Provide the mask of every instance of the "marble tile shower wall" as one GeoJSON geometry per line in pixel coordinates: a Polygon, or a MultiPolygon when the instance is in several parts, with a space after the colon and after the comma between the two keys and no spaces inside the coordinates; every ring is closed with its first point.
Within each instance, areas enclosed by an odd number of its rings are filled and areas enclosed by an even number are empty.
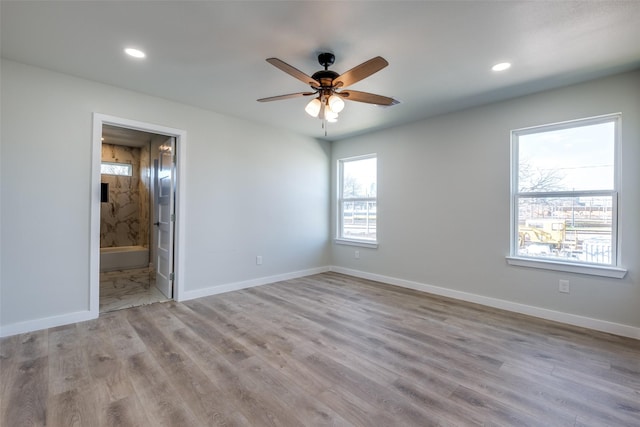
{"type": "Polygon", "coordinates": [[[139,190],[139,216],[141,225],[139,231],[139,245],[141,246],[148,247],[150,242],[150,194],[151,188],[150,183],[151,176],[150,153],[150,143],[140,148],[140,167],[139,176],[140,178],[138,186],[139,190]]]}
{"type": "Polygon", "coordinates": [[[101,204],[100,237],[100,247],[139,246],[148,247],[149,237],[149,148],[140,148],[102,144],[102,161],[132,164],[132,176],[101,175],[101,182],[109,183],[109,201],[101,204]],[[145,161],[141,160],[143,153],[146,157],[145,161]]]}

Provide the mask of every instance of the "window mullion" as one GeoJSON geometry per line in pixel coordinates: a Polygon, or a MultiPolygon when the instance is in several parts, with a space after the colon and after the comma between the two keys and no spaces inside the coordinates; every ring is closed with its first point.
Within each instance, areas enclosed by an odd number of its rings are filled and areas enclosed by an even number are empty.
{"type": "Polygon", "coordinates": [[[524,198],[547,198],[556,197],[560,198],[573,197],[587,197],[610,196],[615,193],[615,190],[586,190],[584,191],[562,191],[540,192],[520,192],[516,193],[519,197],[524,198]]]}

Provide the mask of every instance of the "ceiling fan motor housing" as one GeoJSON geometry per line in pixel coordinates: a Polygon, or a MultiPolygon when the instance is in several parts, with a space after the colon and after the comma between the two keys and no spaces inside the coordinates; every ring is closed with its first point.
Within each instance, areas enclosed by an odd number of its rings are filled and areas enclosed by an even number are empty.
{"type": "Polygon", "coordinates": [[[312,78],[321,84],[321,88],[331,88],[333,80],[339,76],[339,74],[333,71],[329,70],[322,70],[312,74],[312,78]]]}
{"type": "Polygon", "coordinates": [[[318,61],[325,69],[312,74],[312,78],[321,84],[321,89],[327,90],[331,89],[333,80],[339,76],[339,74],[333,71],[328,70],[328,67],[335,63],[335,55],[331,53],[322,53],[318,55],[318,61]]]}

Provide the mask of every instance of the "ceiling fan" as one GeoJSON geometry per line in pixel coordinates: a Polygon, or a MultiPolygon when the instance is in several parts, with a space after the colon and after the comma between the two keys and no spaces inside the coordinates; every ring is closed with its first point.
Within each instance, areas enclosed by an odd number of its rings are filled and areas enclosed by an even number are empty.
{"type": "Polygon", "coordinates": [[[354,101],[385,106],[391,106],[400,102],[389,97],[353,90],[343,90],[347,87],[379,71],[388,65],[387,61],[379,56],[373,58],[340,75],[334,71],[327,68],[335,62],[335,56],[331,53],[320,53],[317,60],[324,69],[316,72],[310,76],[277,58],[268,58],[266,61],[295,78],[310,86],[313,91],[300,92],[258,99],[259,102],[264,102],[318,95],[307,104],[305,111],[313,117],[317,117],[324,121],[333,122],[337,120],[338,114],[344,107],[344,100],[354,101]]]}

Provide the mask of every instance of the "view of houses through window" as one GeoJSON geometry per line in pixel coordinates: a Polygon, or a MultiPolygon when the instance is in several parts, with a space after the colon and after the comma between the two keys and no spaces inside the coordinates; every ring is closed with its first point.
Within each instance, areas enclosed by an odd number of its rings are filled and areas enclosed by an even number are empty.
{"type": "Polygon", "coordinates": [[[512,255],[572,262],[616,265],[617,197],[615,174],[615,156],[619,115],[608,116],[522,130],[513,132],[514,173],[513,178],[513,248],[512,255]]]}

